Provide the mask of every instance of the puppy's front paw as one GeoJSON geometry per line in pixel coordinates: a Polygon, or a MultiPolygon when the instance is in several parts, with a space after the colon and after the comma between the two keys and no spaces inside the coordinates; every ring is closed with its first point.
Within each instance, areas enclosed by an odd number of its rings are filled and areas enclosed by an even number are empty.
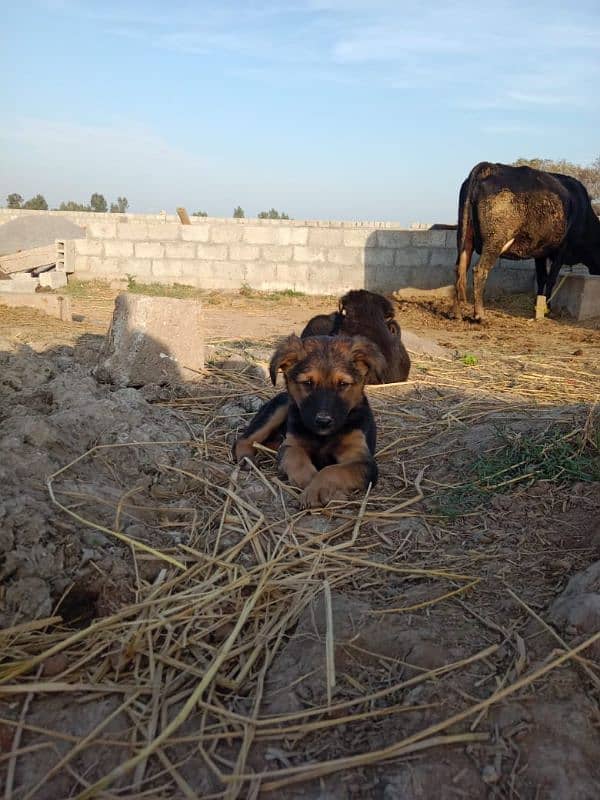
{"type": "Polygon", "coordinates": [[[325,477],[321,477],[321,473],[317,473],[300,496],[300,504],[301,508],[308,508],[323,507],[332,500],[342,500],[347,497],[347,493],[325,477]]]}
{"type": "Polygon", "coordinates": [[[233,459],[237,462],[240,468],[246,470],[251,469],[247,461],[255,462],[257,453],[252,444],[249,440],[241,438],[234,443],[232,450],[233,459]]]}

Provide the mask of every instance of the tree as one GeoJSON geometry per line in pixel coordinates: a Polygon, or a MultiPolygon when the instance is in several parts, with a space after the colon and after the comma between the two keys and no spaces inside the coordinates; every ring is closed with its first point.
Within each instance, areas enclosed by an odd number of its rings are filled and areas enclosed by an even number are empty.
{"type": "Polygon", "coordinates": [[[85,204],[81,204],[71,200],[66,202],[62,201],[58,209],[58,210],[63,211],[91,211],[90,206],[86,206],[85,204]]]}
{"type": "Polygon", "coordinates": [[[245,214],[243,208],[242,210],[241,206],[237,206],[234,210],[233,213],[233,217],[236,218],[245,218],[245,214]]]}
{"type": "Polygon", "coordinates": [[[23,202],[23,198],[20,194],[16,193],[12,193],[7,196],[7,208],[14,209],[18,209],[22,208],[23,202]]]}
{"type": "Polygon", "coordinates": [[[91,195],[90,202],[90,207],[93,212],[103,213],[108,211],[108,206],[106,200],[102,194],[95,193],[91,195]]]}
{"type": "Polygon", "coordinates": [[[538,158],[528,159],[521,158],[514,162],[514,166],[526,166],[545,171],[562,173],[576,178],[584,184],[593,200],[600,200],[600,155],[589,165],[581,165],[561,159],[556,161],[549,159],[538,158]]]}
{"type": "MultiPolygon", "coordinates": [[[[199,217],[208,217],[208,213],[205,211],[196,211],[192,213],[192,216],[199,217]]],[[[243,209],[242,211],[242,217],[243,215],[243,209]]],[[[235,210],[234,212],[234,218],[235,216],[235,210]]]]}
{"type": "Polygon", "coordinates": [[[273,219],[290,220],[289,216],[283,212],[279,213],[276,209],[272,208],[268,211],[263,211],[258,214],[258,219],[273,219]]]}
{"type": "Polygon", "coordinates": [[[26,201],[22,206],[24,209],[43,210],[48,210],[48,204],[43,195],[39,194],[34,197],[26,201]]]}
{"type": "Polygon", "coordinates": [[[128,201],[126,197],[117,197],[117,203],[111,203],[110,210],[111,213],[126,213],[127,209],[128,209],[129,205],[128,201]]]}

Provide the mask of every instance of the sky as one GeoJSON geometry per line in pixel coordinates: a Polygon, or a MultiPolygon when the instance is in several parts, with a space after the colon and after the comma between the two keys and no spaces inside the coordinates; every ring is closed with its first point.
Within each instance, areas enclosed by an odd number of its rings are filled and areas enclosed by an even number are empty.
{"type": "Polygon", "coordinates": [[[385,0],[299,0],[288,2],[201,2],[116,0],[3,0],[0,39],[0,204],[10,191],[28,197],[42,192],[52,207],[64,200],[88,201],[92,192],[102,192],[109,202],[125,194],[133,211],[205,210],[212,216],[229,216],[239,203],[249,217],[273,206],[295,218],[440,222],[454,222],[459,185],[477,161],[540,157],[589,163],[600,155],[600,1],[496,0],[492,3],[385,0]]]}

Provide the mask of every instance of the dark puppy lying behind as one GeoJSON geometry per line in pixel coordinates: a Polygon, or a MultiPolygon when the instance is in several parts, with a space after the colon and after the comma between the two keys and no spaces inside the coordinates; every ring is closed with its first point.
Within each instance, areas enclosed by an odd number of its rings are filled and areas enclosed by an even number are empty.
{"type": "Polygon", "coordinates": [[[368,401],[363,392],[367,374],[378,375],[385,367],[383,356],[372,342],[362,337],[323,336],[301,339],[293,335],[282,342],[271,359],[270,374],[274,385],[279,368],[284,374],[287,391],[279,394],[261,408],[233,449],[235,458],[239,461],[245,457],[255,459],[254,442],[269,442],[275,447],[280,443],[279,455],[280,469],[293,484],[303,489],[301,505],[305,507],[321,506],[333,499],[343,499],[356,489],[366,489],[369,483],[376,484],[378,474],[374,456],[376,441],[376,428],[368,401]]]}
{"type": "Polygon", "coordinates": [[[365,336],[378,346],[386,360],[386,367],[380,379],[368,374],[366,383],[388,383],[406,381],[410,370],[410,359],[401,339],[400,328],[394,317],[394,310],[390,301],[382,295],[364,290],[352,290],[341,298],[338,311],[328,315],[319,315],[312,318],[302,332],[301,337],[317,335],[328,335],[365,336]]]}

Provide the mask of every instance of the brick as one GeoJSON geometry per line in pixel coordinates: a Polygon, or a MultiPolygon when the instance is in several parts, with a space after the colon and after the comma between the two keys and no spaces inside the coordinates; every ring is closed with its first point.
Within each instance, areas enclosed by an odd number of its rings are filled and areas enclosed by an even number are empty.
{"type": "Polygon", "coordinates": [[[236,243],[242,241],[244,229],[245,226],[233,222],[223,225],[210,225],[210,242],[224,244],[236,243]]]}
{"type": "Polygon", "coordinates": [[[208,242],[210,230],[208,225],[206,223],[181,226],[181,238],[185,241],[204,242],[208,242]]]}
{"type": "Polygon", "coordinates": [[[98,256],[103,254],[104,250],[104,243],[98,239],[77,239],[73,241],[74,250],[77,255],[92,256],[98,256]]]}
{"type": "Polygon", "coordinates": [[[107,257],[128,257],[133,256],[134,250],[133,242],[129,241],[113,240],[109,240],[104,243],[104,252],[107,257]]]}
{"type": "Polygon", "coordinates": [[[378,230],[376,235],[377,245],[380,247],[385,247],[398,248],[410,246],[412,243],[412,232],[408,231],[378,230]]]}
{"type": "Polygon", "coordinates": [[[144,241],[148,239],[148,225],[144,223],[120,223],[117,227],[117,236],[119,239],[131,241],[144,241]]]}
{"type": "Polygon", "coordinates": [[[357,228],[355,229],[343,230],[343,242],[344,246],[357,247],[355,246],[372,248],[377,246],[377,236],[375,231],[371,229],[357,228]]]}
{"type": "Polygon", "coordinates": [[[308,234],[308,244],[312,247],[334,247],[343,245],[344,230],[340,228],[332,228],[326,227],[322,228],[316,227],[310,227],[308,234]]]}
{"type": "Polygon", "coordinates": [[[287,246],[271,245],[269,246],[263,246],[261,249],[262,258],[266,261],[286,261],[291,260],[293,254],[293,250],[292,246],[287,246]]]}
{"type": "Polygon", "coordinates": [[[223,261],[227,259],[228,253],[228,249],[226,245],[218,244],[209,244],[197,243],[197,258],[200,259],[210,261],[223,261]]]}
{"type": "Polygon", "coordinates": [[[173,243],[167,242],[165,245],[165,252],[166,258],[174,258],[179,259],[192,258],[196,258],[196,250],[197,244],[190,242],[173,243]]]}
{"type": "Polygon", "coordinates": [[[87,224],[86,229],[87,237],[89,238],[108,239],[117,237],[117,224],[113,222],[95,222],[87,224]]]}
{"type": "Polygon", "coordinates": [[[183,300],[171,298],[142,296],[123,293],[116,298],[112,321],[95,372],[97,380],[120,386],[141,386],[147,383],[174,384],[199,379],[199,372],[204,368],[204,336],[201,304],[196,300],[183,300]]]}
{"type": "Polygon", "coordinates": [[[243,226],[243,241],[249,244],[274,244],[276,237],[276,227],[269,225],[265,225],[261,226],[243,226]]]}
{"type": "Polygon", "coordinates": [[[229,257],[231,261],[254,261],[258,259],[260,254],[260,247],[256,245],[240,244],[232,244],[229,248],[229,257]]]}
{"type": "Polygon", "coordinates": [[[298,246],[294,246],[293,251],[293,260],[296,261],[308,263],[319,262],[326,262],[326,251],[321,248],[298,246]]]}
{"type": "Polygon", "coordinates": [[[143,242],[135,242],[135,256],[141,258],[163,258],[165,254],[165,245],[154,242],[143,242]]]}

